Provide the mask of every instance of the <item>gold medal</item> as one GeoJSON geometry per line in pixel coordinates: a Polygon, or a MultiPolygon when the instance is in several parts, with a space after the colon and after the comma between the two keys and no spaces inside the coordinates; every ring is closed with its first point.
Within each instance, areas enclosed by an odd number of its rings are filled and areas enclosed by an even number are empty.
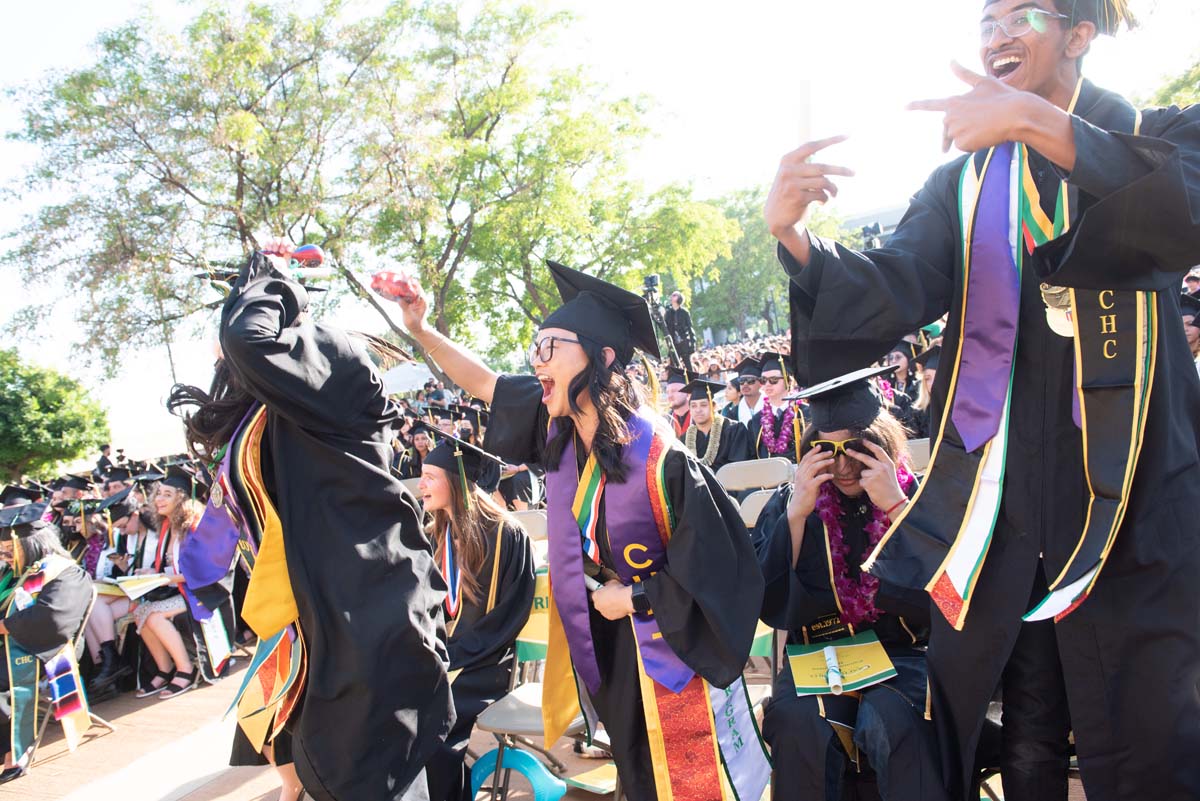
{"type": "Polygon", "coordinates": [[[1039,286],[1046,307],[1045,311],[1047,324],[1054,333],[1060,336],[1069,338],[1074,336],[1073,318],[1070,292],[1068,288],[1052,286],[1044,283],[1039,286]]]}

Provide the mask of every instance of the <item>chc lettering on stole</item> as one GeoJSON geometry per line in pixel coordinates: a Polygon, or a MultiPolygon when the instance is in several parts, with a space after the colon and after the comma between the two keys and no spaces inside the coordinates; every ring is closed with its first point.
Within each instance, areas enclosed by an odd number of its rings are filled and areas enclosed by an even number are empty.
{"type": "MultiPolygon", "coordinates": [[[[1100,315],[1100,334],[1105,335],[1114,335],[1118,333],[1117,314],[1113,313],[1100,315]]],[[[1115,336],[1104,340],[1103,345],[1103,354],[1105,359],[1111,360],[1117,358],[1117,340],[1115,336]]],[[[1099,304],[1102,310],[1110,310],[1114,308],[1115,304],[1113,300],[1113,290],[1104,290],[1099,293],[1099,304]]]]}

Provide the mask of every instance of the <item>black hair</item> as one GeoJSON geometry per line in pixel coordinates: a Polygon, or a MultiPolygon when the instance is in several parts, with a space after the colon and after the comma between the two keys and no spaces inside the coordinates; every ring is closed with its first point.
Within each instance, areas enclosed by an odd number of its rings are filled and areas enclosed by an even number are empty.
{"type": "Polygon", "coordinates": [[[254,398],[240,386],[224,359],[219,359],[214,367],[214,374],[208,393],[192,385],[177,384],[173,387],[167,401],[168,410],[184,419],[186,439],[192,451],[203,458],[213,460],[218,452],[232,437],[237,427],[254,402],[254,398]]]}
{"type": "MultiPolygon", "coordinates": [[[[581,410],[577,402],[577,395],[586,389],[598,416],[598,424],[591,449],[608,479],[619,484],[625,481],[626,471],[621,459],[623,446],[630,440],[628,422],[642,403],[636,387],[624,373],[624,365],[615,357],[610,365],[604,365],[603,346],[580,336],[580,344],[588,358],[588,365],[572,379],[567,389],[571,410],[578,414],[581,410]]],[[[572,418],[558,419],[557,433],[546,444],[545,465],[552,467],[559,464],[566,446],[575,436],[575,428],[572,418]]]]}

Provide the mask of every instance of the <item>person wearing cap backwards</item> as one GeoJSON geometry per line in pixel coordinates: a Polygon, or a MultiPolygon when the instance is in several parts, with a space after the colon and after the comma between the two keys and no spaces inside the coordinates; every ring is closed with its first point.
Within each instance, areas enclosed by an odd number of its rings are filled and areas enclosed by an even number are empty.
{"type": "Polygon", "coordinates": [[[4,603],[3,617],[0,621],[0,753],[5,757],[0,785],[25,776],[37,735],[39,681],[49,677],[49,694],[55,716],[62,716],[63,728],[72,751],[89,724],[87,705],[72,642],[83,622],[92,600],[92,581],[61,547],[57,527],[40,519],[44,504],[28,504],[0,511],[0,535],[11,547],[12,570],[17,582],[4,603]]]}
{"type": "Polygon", "coordinates": [[[762,582],[752,545],[734,503],[642,398],[624,372],[638,348],[655,358],[659,348],[645,299],[583,273],[549,261],[549,269],[564,303],[544,320],[529,351],[534,375],[496,375],[474,355],[426,325],[428,304],[420,292],[399,298],[405,326],[457,385],[490,403],[492,422],[485,447],[510,463],[541,463],[546,469],[551,597],[549,646],[542,705],[547,745],[555,742],[582,710],[591,732],[598,716],[607,731],[624,793],[633,801],[679,796],[720,801],[731,784],[739,799],[760,798],[769,780],[769,763],[759,741],[741,677],[756,626],[762,582]]]}
{"type": "Polygon", "coordinates": [[[799,460],[799,447],[800,435],[804,428],[804,415],[799,401],[786,399],[790,388],[790,381],[785,363],[787,357],[775,352],[762,353],[760,371],[763,395],[760,410],[754,414],[747,426],[756,458],[783,457],[795,463],[799,460]]]}
{"type": "Polygon", "coordinates": [[[1200,383],[1178,325],[1177,292],[1185,272],[1200,259],[1200,106],[1143,110],[1081,78],[1081,66],[1097,34],[1113,34],[1132,18],[1123,0],[985,0],[978,29],[984,75],[953,65],[966,94],[909,106],[943,114],[944,143],[969,153],[935,170],[884,248],[859,253],[806,231],[811,206],[837,192],[831,179],[850,170],[808,159],[841,138],[807,144],[783,158],[764,213],[790,281],[793,351],[801,384],[818,382],[880,358],[896,340],[950,312],[934,392],[936,442],[922,487],[869,560],[873,575],[906,586],[928,589],[936,605],[929,656],[935,720],[953,794],[968,792],[987,705],[1000,687],[1004,708],[1001,768],[1007,797],[1065,799],[1071,730],[1088,799],[1194,799],[1200,791],[1200,626],[1200,539],[1198,525],[1200,383]]]}
{"type": "Polygon", "coordinates": [[[755,542],[766,585],[761,614],[764,622],[787,633],[789,644],[829,643],[871,630],[878,636],[898,675],[856,693],[798,697],[792,672],[785,661],[764,714],[763,734],[772,747],[777,798],[834,800],[859,796],[846,784],[869,769],[873,771],[880,799],[949,799],[941,781],[940,757],[932,724],[925,719],[927,684],[925,657],[931,609],[926,593],[876,579],[860,570],[859,565],[886,530],[891,516],[916,489],[915,478],[909,470],[904,431],[871,379],[891,371],[891,366],[866,369],[805,390],[812,422],[803,432],[800,460],[793,483],[782,486],[766,505],[755,529],[755,542]]]}
{"type": "MultiPolygon", "coordinates": [[[[280,687],[280,698],[263,698],[253,681],[239,700],[239,730],[254,750],[271,749],[286,735],[304,792],[317,801],[373,801],[427,798],[425,770],[453,721],[441,609],[446,591],[422,528],[418,502],[390,472],[391,444],[404,418],[384,392],[382,379],[366,348],[345,331],[315,320],[308,310],[308,291],[290,275],[291,245],[277,239],[249,257],[221,311],[221,353],[209,391],[182,385],[173,388],[168,406],[184,416],[189,447],[217,465],[213,492],[194,542],[199,546],[182,555],[185,574],[223,576],[236,552],[253,567],[241,615],[259,636],[261,649],[274,655],[263,668],[294,667],[296,679],[280,687]]],[[[383,353],[387,343],[362,337],[383,353]]]]}
{"type": "Polygon", "coordinates": [[[689,394],[684,391],[684,386],[692,380],[691,371],[670,365],[665,372],[665,388],[667,400],[670,407],[669,418],[676,437],[682,437],[691,425],[691,420],[689,404],[689,394]]]}
{"type": "Polygon", "coordinates": [[[726,464],[753,458],[748,431],[740,422],[722,417],[717,411],[714,399],[724,390],[725,384],[704,379],[698,379],[686,385],[683,391],[689,398],[691,423],[684,436],[684,444],[692,454],[715,473],[726,464]]]}
{"type": "Polygon", "coordinates": [[[462,761],[478,713],[506,693],[513,664],[515,640],[528,619],[535,593],[535,564],[532,546],[524,529],[496,502],[481,481],[501,465],[500,460],[464,440],[443,436],[424,462],[418,488],[425,512],[432,517],[426,532],[449,590],[444,603],[456,721],[443,747],[428,769],[430,801],[470,801],[470,776],[462,761]]]}

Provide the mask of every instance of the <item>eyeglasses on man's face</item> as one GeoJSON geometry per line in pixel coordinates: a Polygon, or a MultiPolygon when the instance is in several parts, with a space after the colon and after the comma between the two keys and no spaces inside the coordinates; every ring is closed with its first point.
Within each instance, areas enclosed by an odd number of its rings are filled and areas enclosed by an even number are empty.
{"type": "Polygon", "coordinates": [[[987,46],[992,40],[997,30],[1002,31],[1006,37],[1013,39],[1020,38],[1032,32],[1043,33],[1048,30],[1050,19],[1070,19],[1067,15],[1036,8],[1027,8],[1012,12],[996,20],[988,19],[980,23],[980,43],[987,46]]]}

